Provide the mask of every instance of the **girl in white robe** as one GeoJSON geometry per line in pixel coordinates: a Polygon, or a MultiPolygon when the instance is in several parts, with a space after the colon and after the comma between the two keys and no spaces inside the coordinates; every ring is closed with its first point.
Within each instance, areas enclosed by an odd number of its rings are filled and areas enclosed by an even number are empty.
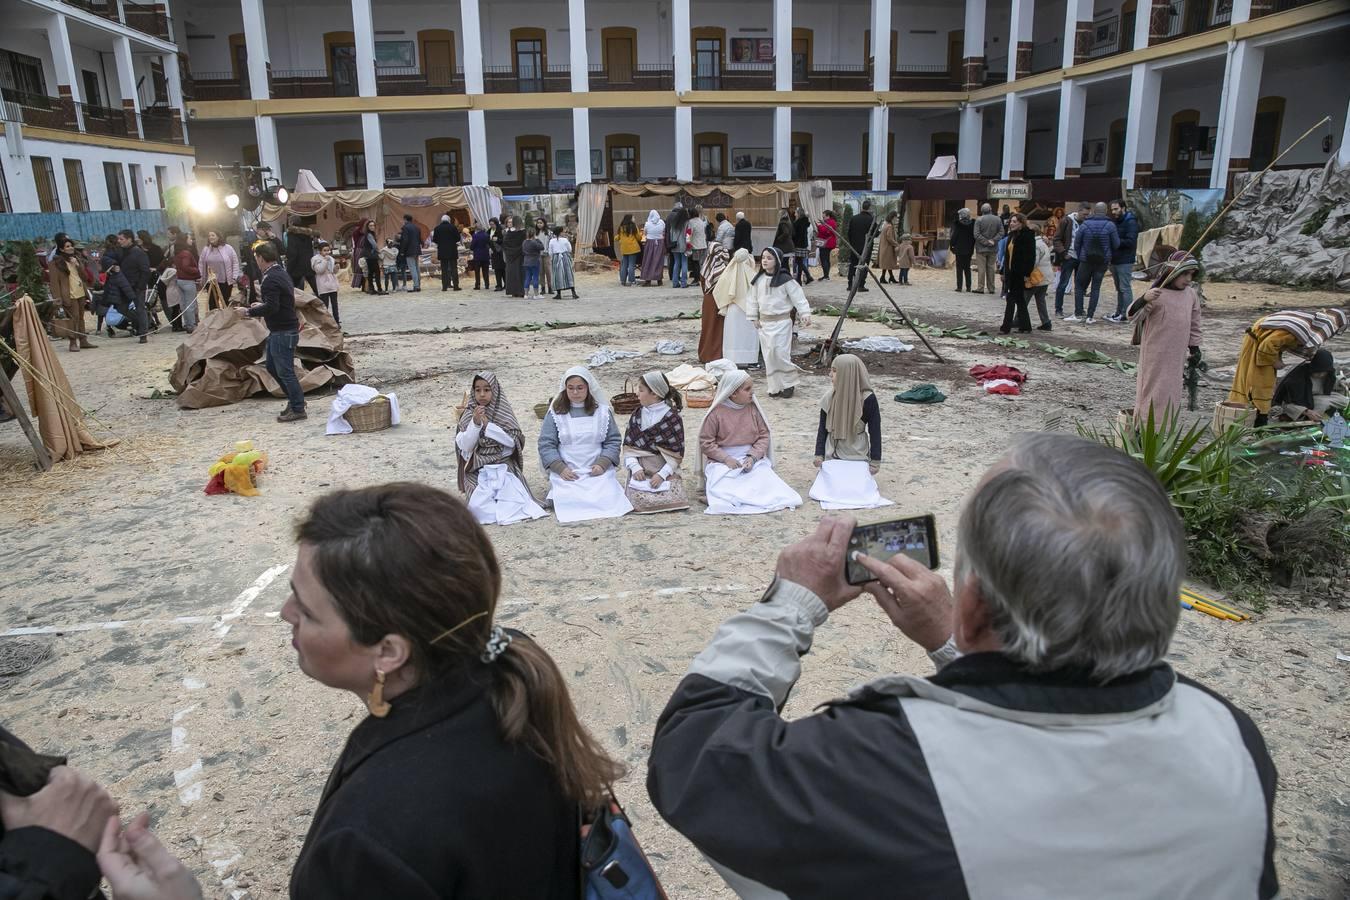
{"type": "Polygon", "coordinates": [[[460,418],[455,439],[459,488],[468,499],[469,508],[479,523],[506,525],[546,516],[545,512],[536,501],[523,478],[523,434],[513,411],[493,372],[485,371],[475,374],[471,388],[472,396],[460,418]]]}
{"type": "Polygon", "coordinates": [[[723,376],[713,403],[701,427],[695,468],[703,472],[708,514],[757,514],[798,507],[803,499],[775,473],[773,466],[772,435],[762,410],[754,396],[750,376],[738,369],[723,376]]]}
{"type": "Polygon", "coordinates": [[[842,354],[835,358],[830,370],[831,386],[821,400],[816,447],[815,466],[821,470],[808,494],[826,510],[875,508],[892,504],[881,495],[874,477],[881,465],[881,427],[879,405],[862,360],[851,354],[842,354]]]}
{"type": "Polygon", "coordinates": [[[811,311],[801,285],[792,278],[782,252],[770,246],[761,255],[761,272],[754,278],[746,311],[749,319],[758,330],[770,397],[790,398],[794,394],[799,369],[791,360],[793,332],[792,312],[796,311],[799,326],[810,325],[811,311]]]}
{"type": "Polygon", "coordinates": [[[746,312],[752,290],[752,283],[756,273],[754,261],[749,250],[738,249],[713,287],[713,296],[720,314],[725,318],[723,333],[723,357],[740,366],[754,365],[758,361],[760,349],[758,333],[747,317],[746,312]]]}
{"type": "Polygon", "coordinates": [[[568,370],[560,381],[559,392],[551,405],[542,425],[538,445],[541,463],[550,480],[551,489],[548,495],[558,521],[564,523],[623,516],[633,509],[616,476],[621,444],[620,436],[607,399],[589,370],[579,366],[568,370]]]}

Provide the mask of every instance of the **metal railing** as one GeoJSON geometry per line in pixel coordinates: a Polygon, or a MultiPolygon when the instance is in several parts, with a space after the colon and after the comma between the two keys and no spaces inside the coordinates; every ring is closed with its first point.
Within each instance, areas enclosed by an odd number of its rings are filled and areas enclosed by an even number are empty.
{"type": "Polygon", "coordinates": [[[85,103],[77,104],[81,109],[85,133],[113,136],[136,137],[135,129],[129,129],[129,118],[122,110],[85,103]]]}
{"type": "Polygon", "coordinates": [[[383,96],[400,96],[463,93],[465,89],[462,67],[447,67],[429,67],[424,70],[416,67],[384,67],[376,69],[377,94],[383,96]]]}
{"type": "Polygon", "coordinates": [[[1113,39],[1100,45],[1089,47],[1088,56],[1089,59],[1097,59],[1107,57],[1121,52],[1122,48],[1122,33],[1118,30],[1113,39]]]}
{"type": "Polygon", "coordinates": [[[33,126],[67,130],[78,130],[75,122],[69,121],[60,99],[41,94],[36,94],[5,88],[3,93],[4,119],[33,126]]]}
{"type": "Polygon", "coordinates": [[[1200,0],[1171,0],[1167,30],[1155,40],[1159,43],[1197,34],[1228,24],[1231,19],[1231,10],[1211,10],[1211,3],[1200,0]]]}
{"type": "Polygon", "coordinates": [[[727,62],[722,68],[720,89],[731,90],[773,90],[775,86],[775,65],[771,62],[727,62]]]}
{"type": "Polygon", "coordinates": [[[66,4],[114,21],[119,21],[118,10],[115,0],[63,0],[66,4]]]}
{"type": "Polygon", "coordinates": [[[1276,0],[1271,10],[1271,13],[1287,11],[1315,2],[1315,0],[1276,0]]]}
{"type": "Polygon", "coordinates": [[[356,72],[331,72],[325,69],[301,69],[297,70],[276,70],[271,73],[270,93],[272,98],[284,99],[359,96],[356,72]]]}
{"type": "Polygon", "coordinates": [[[608,69],[602,64],[590,64],[588,74],[589,87],[593,91],[616,91],[673,90],[673,66],[665,64],[611,65],[608,69]]]}
{"type": "Polygon", "coordinates": [[[793,75],[793,88],[800,90],[869,90],[872,84],[871,68],[866,65],[835,65],[830,67],[812,67],[805,72],[795,71],[793,75]]]}
{"type": "Polygon", "coordinates": [[[154,106],[141,109],[140,124],[144,139],[173,143],[181,143],[183,138],[174,136],[172,112],[168,106],[154,106]]]}
{"type": "Polygon", "coordinates": [[[958,65],[954,72],[947,64],[918,64],[901,62],[892,73],[890,79],[890,89],[894,91],[950,90],[961,86],[963,79],[963,69],[958,65]]]}
{"type": "Polygon", "coordinates": [[[549,65],[546,70],[518,72],[513,66],[484,67],[484,93],[520,93],[567,92],[571,90],[570,65],[549,65]]]}
{"type": "Polygon", "coordinates": [[[182,87],[185,100],[192,101],[235,100],[251,99],[250,83],[247,75],[237,76],[232,72],[202,72],[183,79],[182,87]]]}
{"type": "Polygon", "coordinates": [[[171,40],[172,30],[170,17],[160,9],[152,5],[135,3],[130,0],[122,0],[123,11],[126,25],[144,33],[167,40],[171,40]]]}
{"type": "Polygon", "coordinates": [[[1033,45],[1030,74],[1037,74],[1063,68],[1063,48],[1058,40],[1052,40],[1033,45]]]}

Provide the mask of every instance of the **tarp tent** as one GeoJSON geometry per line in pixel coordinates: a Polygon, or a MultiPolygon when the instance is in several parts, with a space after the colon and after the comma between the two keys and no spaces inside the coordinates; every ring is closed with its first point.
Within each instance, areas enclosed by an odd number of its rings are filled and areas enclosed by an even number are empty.
{"type": "Polygon", "coordinates": [[[445,213],[461,213],[459,217],[486,225],[487,221],[501,213],[501,191],[495,187],[467,186],[438,187],[293,193],[286,205],[264,203],[260,219],[274,223],[290,216],[314,217],[320,235],[330,240],[346,235],[358,221],[368,218],[375,220],[378,235],[393,235],[401,228],[403,215],[410,213],[426,235],[445,213]]]}

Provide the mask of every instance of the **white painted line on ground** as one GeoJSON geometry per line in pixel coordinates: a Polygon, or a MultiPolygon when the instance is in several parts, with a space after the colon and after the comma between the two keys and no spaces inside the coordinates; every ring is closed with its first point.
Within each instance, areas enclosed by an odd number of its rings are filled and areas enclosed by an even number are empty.
{"type": "Polygon", "coordinates": [[[289,568],[289,564],[279,564],[268,569],[257,578],[255,582],[237,596],[231,606],[230,610],[222,615],[213,629],[217,636],[223,638],[228,632],[233,622],[242,616],[244,612],[278,576],[285,572],[289,568]]]}
{"type": "Polygon", "coordinates": [[[179,791],[180,802],[186,806],[201,799],[203,787],[201,781],[203,766],[202,760],[198,758],[191,765],[184,769],[175,771],[173,775],[175,784],[179,791]]]}

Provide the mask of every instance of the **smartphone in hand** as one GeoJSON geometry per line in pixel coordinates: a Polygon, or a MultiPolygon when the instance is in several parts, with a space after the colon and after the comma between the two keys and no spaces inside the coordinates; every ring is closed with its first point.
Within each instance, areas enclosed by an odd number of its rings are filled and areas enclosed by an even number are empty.
{"type": "Polygon", "coordinates": [[[852,553],[856,551],[883,561],[902,553],[933,570],[939,567],[939,559],[935,519],[932,513],[857,526],[851,534],[845,559],[846,581],[851,585],[860,585],[876,580],[875,576],[860,563],[852,560],[852,553]]]}

